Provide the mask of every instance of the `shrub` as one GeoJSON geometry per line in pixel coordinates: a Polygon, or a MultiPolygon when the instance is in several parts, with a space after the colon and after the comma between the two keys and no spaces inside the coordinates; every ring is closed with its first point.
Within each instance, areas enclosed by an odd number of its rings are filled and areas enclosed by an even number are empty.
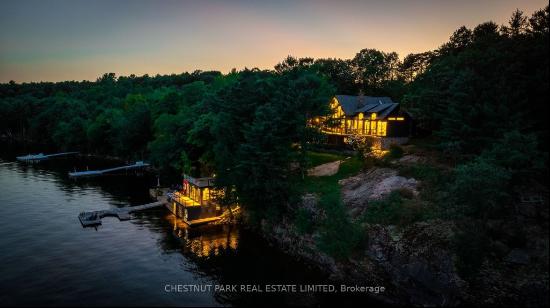
{"type": "Polygon", "coordinates": [[[404,187],[401,188],[396,190],[402,198],[408,199],[412,199],[414,198],[414,194],[412,190],[408,188],[404,187]]]}
{"type": "Polygon", "coordinates": [[[513,179],[514,185],[529,184],[533,179],[537,179],[542,182],[548,181],[548,174],[547,170],[548,160],[548,153],[540,150],[535,134],[523,134],[516,131],[511,131],[496,142],[488,149],[482,152],[481,157],[484,159],[509,171],[513,179]]]}
{"type": "Polygon", "coordinates": [[[397,159],[402,157],[404,153],[404,151],[402,147],[396,144],[392,144],[389,149],[388,156],[393,159],[397,159]]]}
{"type": "Polygon", "coordinates": [[[373,143],[371,139],[367,137],[363,136],[352,136],[348,137],[347,142],[357,153],[359,158],[362,159],[369,157],[372,152],[373,148],[373,143]]]}
{"type": "Polygon", "coordinates": [[[441,182],[443,174],[441,170],[433,166],[426,164],[416,164],[410,166],[402,167],[399,171],[399,175],[406,177],[412,177],[419,180],[434,183],[441,182]]]}
{"type": "Polygon", "coordinates": [[[424,204],[420,203],[416,200],[410,200],[412,193],[410,190],[406,190],[395,190],[386,198],[382,200],[370,202],[363,220],[369,223],[391,225],[398,225],[402,226],[426,219],[432,216],[431,208],[427,208],[424,204]]]}
{"type": "Polygon", "coordinates": [[[472,225],[465,228],[454,236],[452,245],[457,257],[456,264],[459,275],[463,278],[469,280],[473,278],[479,270],[483,263],[488,253],[488,248],[490,244],[490,240],[483,229],[476,225],[472,225]]]}
{"type": "Polygon", "coordinates": [[[295,226],[299,234],[304,234],[311,233],[313,230],[313,223],[312,219],[311,214],[308,210],[302,207],[297,210],[295,220],[295,226]]]}
{"type": "Polygon", "coordinates": [[[345,209],[340,200],[339,193],[334,193],[323,198],[320,204],[325,210],[327,215],[321,226],[320,233],[321,235],[318,244],[319,249],[337,259],[343,260],[349,257],[354,251],[363,246],[366,240],[366,233],[362,229],[358,223],[350,221],[345,209]]]}
{"type": "Polygon", "coordinates": [[[508,187],[511,176],[509,171],[499,166],[493,164],[481,158],[479,158],[471,162],[460,166],[456,168],[454,179],[449,188],[452,211],[456,214],[460,216],[487,217],[498,213],[498,215],[503,213],[504,206],[509,200],[510,196],[508,192],[508,187]]]}

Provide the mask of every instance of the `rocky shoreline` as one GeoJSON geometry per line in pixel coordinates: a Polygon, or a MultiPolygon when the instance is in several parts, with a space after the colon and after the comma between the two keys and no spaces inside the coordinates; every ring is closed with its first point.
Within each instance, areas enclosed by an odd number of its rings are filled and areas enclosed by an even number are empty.
{"type": "MultiPolygon", "coordinates": [[[[266,239],[287,253],[308,263],[326,273],[331,280],[361,285],[383,285],[387,291],[374,297],[388,304],[423,306],[456,306],[465,304],[506,306],[521,304],[528,306],[543,306],[549,304],[545,294],[548,289],[548,262],[542,259],[548,255],[548,233],[535,225],[531,229],[532,238],[543,238],[538,241],[529,241],[526,249],[515,249],[502,244],[500,256],[492,256],[483,265],[475,280],[470,282],[461,277],[457,268],[457,256],[453,249],[453,239],[458,229],[455,222],[435,219],[418,222],[402,227],[387,225],[363,223],[361,227],[365,231],[367,242],[363,250],[344,260],[338,260],[321,251],[318,246],[320,233],[304,234],[298,231],[290,218],[286,218],[276,225],[262,220],[261,232],[266,239]]],[[[391,168],[375,168],[340,181],[342,198],[348,209],[349,216],[356,217],[364,212],[369,202],[383,198],[395,189],[407,189],[415,197],[418,193],[419,180],[397,176],[397,171],[391,168]]],[[[309,211],[313,219],[321,219],[323,213],[315,210],[317,200],[315,196],[305,194],[300,205],[309,211]]],[[[514,222],[494,221],[495,228],[502,229],[514,230],[514,222]]],[[[403,162],[408,164],[414,158],[405,156],[403,162]]],[[[517,219],[526,219],[520,215],[517,219]]]]}
{"type": "Polygon", "coordinates": [[[331,280],[367,286],[385,286],[385,292],[373,297],[389,304],[402,304],[444,306],[457,306],[460,302],[460,291],[465,283],[457,274],[453,264],[452,255],[445,248],[449,243],[451,226],[437,221],[430,223],[421,223],[413,226],[402,232],[396,232],[394,229],[377,225],[368,226],[368,245],[362,255],[356,256],[344,261],[340,261],[320,251],[317,247],[315,239],[316,235],[307,236],[299,235],[291,224],[285,223],[275,226],[262,225],[262,234],[275,245],[290,255],[303,260],[328,274],[331,280]],[[425,242],[420,239],[424,236],[430,236],[430,240],[425,242]],[[431,237],[432,234],[440,234],[437,238],[431,237]]]}

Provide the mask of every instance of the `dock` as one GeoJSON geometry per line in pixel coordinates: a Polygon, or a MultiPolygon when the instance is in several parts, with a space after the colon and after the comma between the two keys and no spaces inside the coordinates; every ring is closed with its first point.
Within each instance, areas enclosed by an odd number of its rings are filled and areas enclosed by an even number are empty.
{"type": "Polygon", "coordinates": [[[137,206],[132,206],[112,209],[95,211],[89,212],[81,212],[78,217],[83,227],[99,225],[101,224],[101,219],[104,217],[117,217],[121,221],[127,220],[131,219],[130,213],[140,211],[161,207],[166,203],[163,201],[158,201],[156,202],[150,203],[137,206]]]}
{"type": "Polygon", "coordinates": [[[51,158],[65,156],[77,154],[80,152],[61,152],[63,153],[45,154],[41,153],[37,154],[30,154],[23,156],[18,156],[15,158],[19,161],[28,162],[37,162],[50,159],[51,158]]]}
{"type": "Polygon", "coordinates": [[[74,178],[75,177],[87,177],[100,176],[109,173],[117,171],[124,171],[143,168],[144,168],[151,165],[142,161],[139,161],[131,165],[122,166],[100,170],[82,171],[69,172],[69,176],[74,178]]]}
{"type": "Polygon", "coordinates": [[[184,221],[186,224],[192,227],[195,226],[206,224],[220,220],[221,218],[220,216],[216,216],[214,217],[205,218],[201,219],[197,219],[188,221],[184,221]]]}

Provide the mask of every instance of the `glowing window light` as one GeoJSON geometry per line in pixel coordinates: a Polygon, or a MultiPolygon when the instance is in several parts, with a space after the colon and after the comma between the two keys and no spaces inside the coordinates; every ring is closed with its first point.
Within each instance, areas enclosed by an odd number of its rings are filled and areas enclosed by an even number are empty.
{"type": "Polygon", "coordinates": [[[371,119],[374,120],[377,118],[377,114],[376,113],[372,113],[371,115],[371,119]]]}
{"type": "Polygon", "coordinates": [[[399,121],[403,121],[404,119],[404,117],[397,117],[396,120],[399,121]]]}
{"type": "Polygon", "coordinates": [[[381,121],[379,122],[379,126],[378,135],[381,136],[386,136],[387,122],[383,121],[381,121]]]}

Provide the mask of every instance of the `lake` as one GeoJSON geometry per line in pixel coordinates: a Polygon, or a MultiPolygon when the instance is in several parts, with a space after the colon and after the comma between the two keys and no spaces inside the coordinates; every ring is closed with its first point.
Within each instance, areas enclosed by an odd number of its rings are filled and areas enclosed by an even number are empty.
{"type": "Polygon", "coordinates": [[[274,293],[240,292],[217,292],[213,290],[191,290],[176,292],[177,287],[238,284],[262,285],[269,284],[327,284],[326,276],[293,259],[269,245],[256,234],[239,227],[221,226],[208,226],[190,229],[163,208],[134,214],[128,222],[112,217],[103,218],[103,224],[95,228],[83,228],[77,217],[80,212],[136,205],[151,202],[147,189],[157,184],[154,176],[119,175],[75,180],[68,178],[67,171],[114,166],[121,163],[79,157],[46,161],[36,164],[26,164],[14,161],[15,155],[28,153],[2,145],[0,156],[0,305],[34,305],[55,306],[60,305],[219,306],[236,306],[257,304],[322,306],[360,299],[363,304],[373,301],[363,296],[353,298],[336,294],[316,293],[296,294],[284,292],[274,293]]]}

